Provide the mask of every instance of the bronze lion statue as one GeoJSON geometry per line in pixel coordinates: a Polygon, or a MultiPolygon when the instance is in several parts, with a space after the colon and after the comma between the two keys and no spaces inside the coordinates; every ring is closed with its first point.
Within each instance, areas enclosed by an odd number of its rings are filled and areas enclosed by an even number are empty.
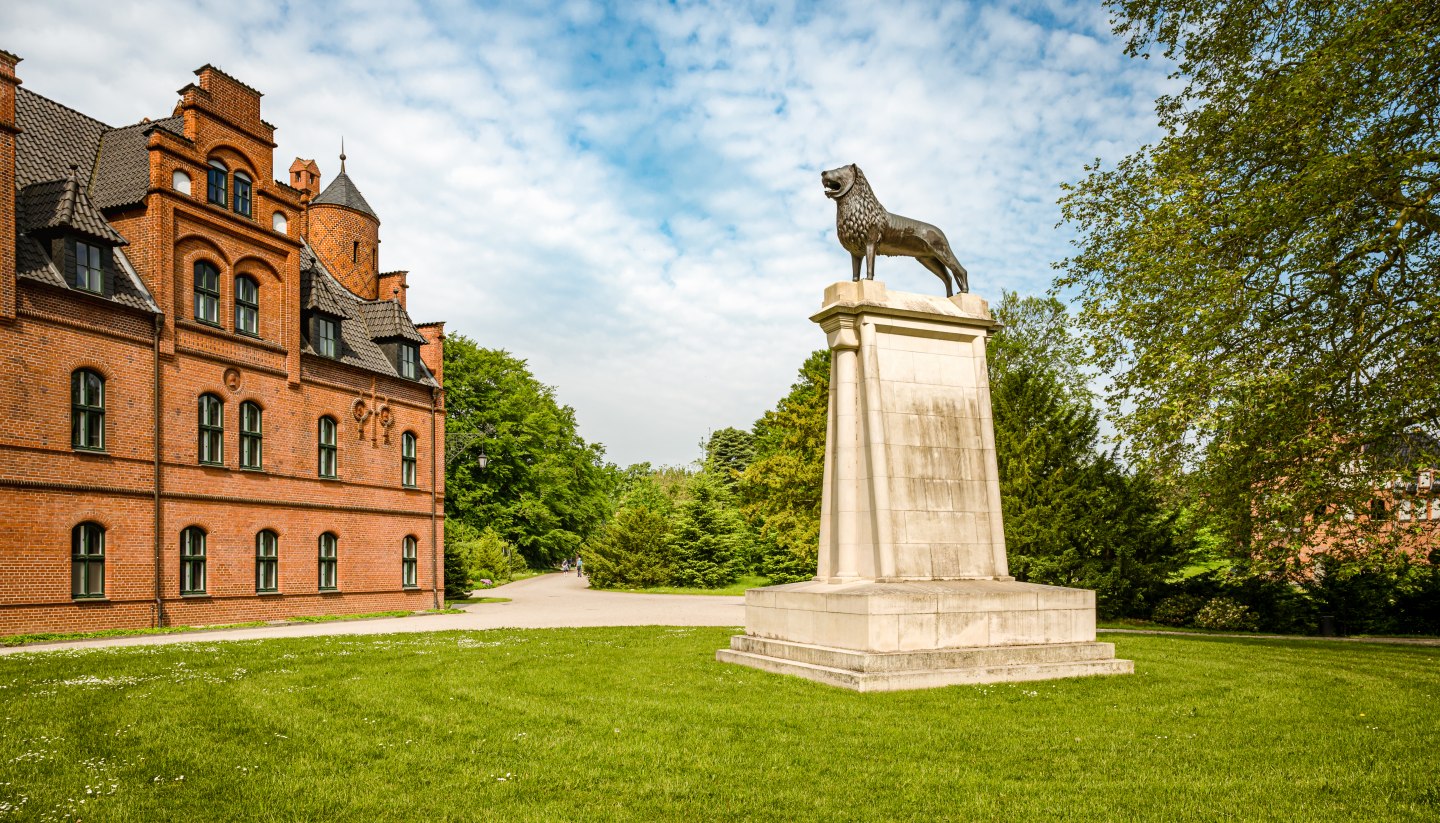
{"type": "Polygon", "coordinates": [[[945,283],[947,296],[968,292],[968,272],[956,259],[943,232],[933,225],[890,213],[880,204],[862,171],[854,164],[822,172],[821,177],[826,196],[836,201],[838,242],[852,255],[853,280],[860,280],[862,255],[866,262],[867,279],[874,280],[875,255],[913,257],[945,283]]]}

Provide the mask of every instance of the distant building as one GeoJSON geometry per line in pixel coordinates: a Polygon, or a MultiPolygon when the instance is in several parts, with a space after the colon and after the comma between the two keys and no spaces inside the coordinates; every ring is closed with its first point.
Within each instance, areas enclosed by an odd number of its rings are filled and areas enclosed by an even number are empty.
{"type": "Polygon", "coordinates": [[[0,420],[0,634],[182,624],[213,624],[298,615],[432,608],[442,596],[443,431],[442,324],[413,324],[405,309],[406,271],[379,272],[379,218],[340,164],[340,173],[324,190],[316,163],[296,159],[288,183],[272,180],[274,127],[261,119],[260,93],[208,64],[197,71],[170,116],[115,128],[20,87],[16,56],[0,51],[0,420]]]}
{"type": "MultiPolygon", "coordinates": [[[[1379,525],[1378,534],[1383,538],[1394,539],[1393,546],[1418,559],[1440,564],[1440,472],[1433,467],[1417,469],[1399,467],[1427,466],[1431,455],[1440,454],[1440,442],[1426,432],[1410,431],[1379,447],[1362,450],[1366,460],[1376,460],[1380,466],[1397,467],[1393,480],[1375,490],[1367,508],[1358,512],[1344,507],[1340,509],[1342,522],[1321,527],[1301,554],[1307,558],[1320,553],[1364,549],[1368,543],[1358,540],[1347,524],[1379,525]]],[[[1327,507],[1326,511],[1333,513],[1335,509],[1327,507]]]]}

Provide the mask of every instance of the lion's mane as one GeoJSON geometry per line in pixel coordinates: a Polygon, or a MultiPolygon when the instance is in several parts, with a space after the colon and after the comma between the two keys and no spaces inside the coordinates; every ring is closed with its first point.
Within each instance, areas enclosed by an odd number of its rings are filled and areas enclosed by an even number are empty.
{"type": "Polygon", "coordinates": [[[853,166],[854,180],[849,192],[837,200],[837,235],[842,246],[853,255],[864,256],[867,242],[878,242],[886,222],[887,213],[874,194],[865,176],[858,166],[853,166]]]}

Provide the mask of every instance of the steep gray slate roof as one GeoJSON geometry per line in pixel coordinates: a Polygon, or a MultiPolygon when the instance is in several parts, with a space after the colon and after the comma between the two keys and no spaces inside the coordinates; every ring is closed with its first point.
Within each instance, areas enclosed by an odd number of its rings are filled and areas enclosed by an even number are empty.
{"type": "Polygon", "coordinates": [[[129,242],[111,227],[77,181],[72,177],[67,179],[46,181],[29,185],[20,191],[17,200],[17,218],[18,230],[26,235],[49,231],[73,231],[112,245],[125,245],[129,242]]]}
{"type": "MultiPolygon", "coordinates": [[[[21,130],[16,143],[17,223],[17,276],[61,288],[71,288],[36,236],[53,230],[73,231],[109,244],[123,245],[127,241],[104,219],[102,209],[141,202],[149,185],[148,156],[143,137],[137,142],[126,133],[110,148],[102,149],[107,137],[118,132],[142,132],[157,125],[153,123],[116,130],[95,119],[21,87],[17,90],[16,117],[21,130]],[[97,187],[97,178],[108,182],[97,187]]],[[[123,252],[117,247],[114,252],[117,271],[108,298],[120,304],[156,313],[160,310],[123,252]]],[[[171,118],[159,125],[180,132],[179,119],[171,118]]]]}
{"type": "Polygon", "coordinates": [[[146,145],[150,131],[159,127],[183,137],[183,118],[173,117],[116,128],[27,90],[22,85],[17,92],[17,121],[22,131],[17,137],[17,185],[22,188],[34,183],[71,177],[73,165],[78,167],[80,179],[87,183],[87,193],[99,209],[108,209],[141,203],[149,187],[149,159],[146,145]]]}
{"type": "Polygon", "coordinates": [[[150,170],[147,143],[150,132],[158,128],[183,136],[183,118],[174,117],[105,131],[102,136],[98,151],[98,158],[89,194],[98,208],[107,209],[134,205],[143,202],[150,184],[150,170]]]}
{"type": "MultiPolygon", "coordinates": [[[[318,304],[310,306],[305,295],[324,293],[336,302],[343,313],[340,328],[340,361],[378,373],[398,377],[398,373],[376,341],[398,336],[406,337],[405,333],[393,334],[398,329],[406,325],[416,341],[423,343],[425,339],[416,331],[404,310],[391,301],[366,301],[356,296],[335,279],[306,243],[302,250],[302,302],[308,308],[319,308],[318,304]],[[377,316],[378,330],[370,325],[371,315],[377,316]],[[397,313],[388,318],[384,317],[386,312],[397,313]],[[390,304],[390,309],[380,304],[390,304]]],[[[417,363],[422,377],[417,382],[432,386],[439,386],[423,363],[417,363]]],[[[307,338],[302,351],[308,354],[316,355],[307,338]]]]}
{"type": "Polygon", "coordinates": [[[88,181],[92,175],[102,135],[109,127],[97,120],[29,91],[22,86],[17,89],[16,116],[21,132],[17,137],[16,162],[17,186],[23,188],[33,183],[71,177],[71,166],[78,166],[81,179],[88,181]]]}
{"type": "Polygon", "coordinates": [[[312,248],[307,243],[302,246],[301,257],[301,306],[303,310],[316,310],[343,318],[351,316],[340,294],[348,291],[330,276],[322,277],[316,273],[323,271],[329,275],[314,253],[312,248]]]}
{"type": "Polygon", "coordinates": [[[424,337],[417,330],[406,313],[395,300],[372,301],[360,302],[360,309],[372,337],[378,340],[399,338],[422,344],[426,342],[424,337]]]}
{"type": "Polygon", "coordinates": [[[362,212],[378,219],[378,217],[344,170],[342,162],[342,170],[321,194],[311,201],[312,205],[319,204],[328,204],[344,206],[362,212]]]}

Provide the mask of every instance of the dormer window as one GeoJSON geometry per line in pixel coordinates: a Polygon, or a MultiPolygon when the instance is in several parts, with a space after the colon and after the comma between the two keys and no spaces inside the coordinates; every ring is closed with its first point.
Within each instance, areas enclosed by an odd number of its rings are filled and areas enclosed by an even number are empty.
{"type": "Polygon", "coordinates": [[[413,380],[417,378],[417,351],[415,345],[407,343],[400,343],[397,352],[400,376],[413,380]]]}
{"type": "Polygon", "coordinates": [[[338,359],[339,355],[339,325],[336,320],[318,315],[314,319],[314,347],[317,353],[327,358],[338,359]]]}
{"type": "Polygon", "coordinates": [[[219,160],[210,160],[208,171],[208,189],[207,202],[225,207],[228,203],[227,180],[227,167],[219,160]]]}
{"type": "Polygon", "coordinates": [[[244,172],[236,172],[234,176],[234,189],[233,210],[237,213],[247,217],[251,215],[252,184],[250,178],[244,172]]]}
{"type": "Polygon", "coordinates": [[[80,290],[91,292],[97,294],[103,294],[103,252],[101,247],[77,240],[74,244],[75,250],[75,287],[80,290]]]}

